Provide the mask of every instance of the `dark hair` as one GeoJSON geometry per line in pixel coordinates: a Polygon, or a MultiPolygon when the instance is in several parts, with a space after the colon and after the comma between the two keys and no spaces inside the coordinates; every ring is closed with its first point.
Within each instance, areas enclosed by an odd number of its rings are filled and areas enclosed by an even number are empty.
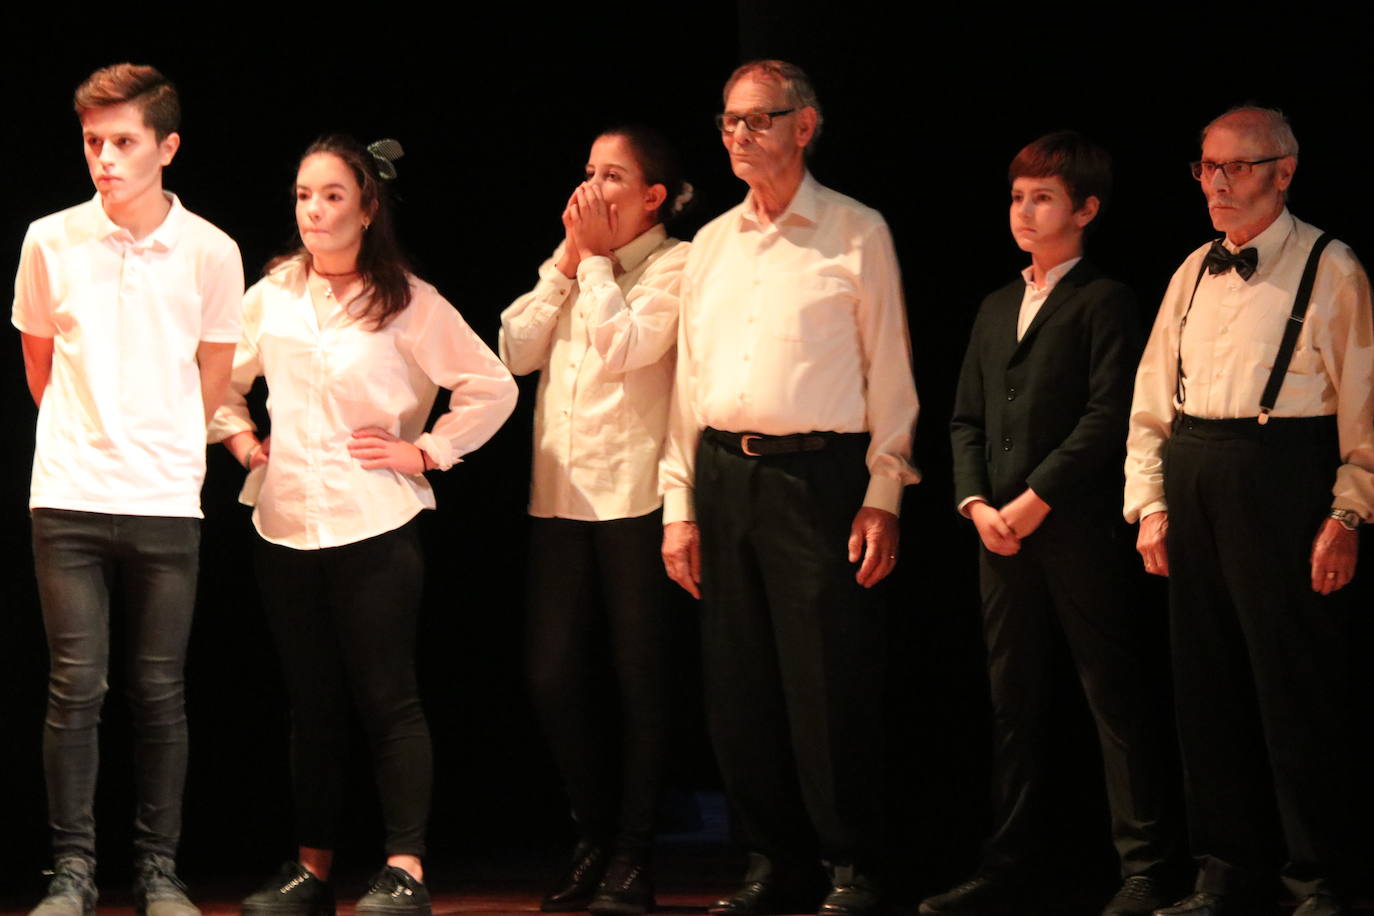
{"type": "Polygon", "coordinates": [[[94,71],[74,92],[74,107],[79,119],[92,109],[109,107],[130,102],[140,108],[145,125],[153,129],[159,142],[179,128],[181,115],[178,95],[173,83],[151,66],[120,63],[94,71]]]}
{"type": "Polygon", "coordinates": [[[690,202],[691,192],[683,177],[680,161],[675,150],[662,133],[648,126],[637,124],[615,126],[601,132],[597,138],[615,136],[623,138],[630,147],[644,178],[646,186],[663,185],[667,195],[655,214],[656,222],[667,223],[680,214],[690,202]]]}
{"type": "Polygon", "coordinates": [[[1106,150],[1078,131],[1064,130],[1046,134],[1024,147],[1013,159],[1008,171],[1009,183],[1021,177],[1039,178],[1058,177],[1065,185],[1075,210],[1081,209],[1090,196],[1099,199],[1099,213],[1106,208],[1111,193],[1112,177],[1112,161],[1106,150]]]}
{"type": "MultiPolygon", "coordinates": [[[[353,317],[372,322],[374,331],[381,330],[411,303],[409,263],[397,240],[386,182],[380,177],[376,160],[364,146],[350,136],[332,133],[317,139],[302,155],[301,162],[316,154],[334,155],[351,170],[361,190],[361,204],[365,212],[371,211],[370,223],[363,234],[356,265],[363,282],[362,296],[367,299],[365,307],[353,317]]],[[[297,259],[308,265],[310,256],[303,244],[296,251],[274,258],[263,271],[269,273],[284,262],[297,259]]]]}

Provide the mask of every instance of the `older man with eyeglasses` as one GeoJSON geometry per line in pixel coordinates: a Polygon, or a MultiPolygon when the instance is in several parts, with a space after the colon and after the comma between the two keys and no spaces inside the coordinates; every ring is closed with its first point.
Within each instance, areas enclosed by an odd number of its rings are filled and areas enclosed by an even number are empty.
{"type": "Polygon", "coordinates": [[[819,901],[817,855],[827,864],[831,889],[819,910],[828,916],[854,916],[875,910],[879,897],[872,877],[882,804],[881,691],[885,650],[883,609],[872,589],[897,562],[898,516],[903,486],[919,479],[909,460],[917,406],[898,266],[886,224],[877,212],[818,184],[806,169],[806,152],[821,127],[819,104],[803,71],[783,61],[758,61],[739,67],[726,85],[718,124],[734,173],[750,186],[745,202],[710,223],[697,236],[683,276],[674,416],[661,474],[665,492],[663,557],[670,577],[702,601],[703,656],[708,724],[726,789],[750,852],[750,868],[739,891],[710,907],[713,914],[796,912],[819,901]]]}
{"type": "Polygon", "coordinates": [[[1245,106],[1223,114],[1204,129],[1201,161],[1193,164],[1216,229],[1226,236],[1196,250],[1172,277],[1137,374],[1126,465],[1125,516],[1140,523],[1138,548],[1148,572],[1169,577],[1175,692],[1188,800],[1191,850],[1201,865],[1194,894],[1156,916],[1211,916],[1260,912],[1278,826],[1286,846],[1282,880],[1299,901],[1298,916],[1346,913],[1340,882],[1349,847],[1350,761],[1345,743],[1346,613],[1341,591],[1355,574],[1359,524],[1374,517],[1374,335],[1369,282],[1350,249],[1288,213],[1285,196],[1297,166],[1298,144],[1281,112],[1245,106]]]}

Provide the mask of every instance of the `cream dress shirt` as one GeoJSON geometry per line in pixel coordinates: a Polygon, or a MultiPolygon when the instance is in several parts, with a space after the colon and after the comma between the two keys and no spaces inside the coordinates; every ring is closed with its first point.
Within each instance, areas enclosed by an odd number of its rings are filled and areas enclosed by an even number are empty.
{"type": "Polygon", "coordinates": [[[910,460],[918,403],[911,367],[910,345],[898,265],[888,229],[880,213],[817,183],[808,172],[785,212],[766,227],[755,216],[752,193],[738,206],[704,226],[694,240],[683,278],[677,373],[669,439],[662,465],[665,522],[695,519],[692,497],[695,450],[702,428],[776,435],[821,431],[872,434],[866,460],[871,478],[863,504],[899,513],[903,486],[920,480],[910,460]]]}
{"type": "MultiPolygon", "coordinates": [[[[1197,249],[1174,274],[1159,310],[1137,373],[1128,440],[1124,513],[1128,522],[1167,508],[1163,493],[1162,451],[1178,412],[1202,418],[1254,418],[1291,311],[1306,259],[1321,231],[1292,217],[1287,210],[1246,246],[1257,249],[1257,272],[1246,282],[1234,270],[1216,275],[1204,272],[1182,335],[1185,404],[1179,405],[1175,398],[1180,326],[1210,242],[1197,249]]],[[[1342,461],[1333,486],[1333,507],[1354,509],[1367,521],[1374,520],[1374,337],[1369,281],[1349,247],[1334,240],[1323,253],[1305,321],[1272,413],[1276,418],[1336,415],[1342,461]]]]}
{"type": "Polygon", "coordinates": [[[108,218],[98,197],[32,223],[25,238],[16,279],[12,322],[22,333],[54,340],[52,371],[38,415],[30,506],[136,516],[201,517],[200,493],[205,471],[205,420],[196,352],[200,342],[231,343],[238,341],[244,274],[237,245],[223,231],[185,209],[173,194],[166,218],[151,234],[138,241],[108,218]]]}
{"type": "Polygon", "coordinates": [[[538,284],[501,313],[500,355],[514,374],[541,371],[535,412],[530,515],[590,521],[640,517],[662,505],[657,472],[665,437],[674,365],[681,274],[690,245],[668,237],[660,224],[613,253],[615,260],[595,256],[580,262],[575,280],[564,276],[555,266],[563,251],[562,246],[540,267],[538,284]]]}
{"type": "Polygon", "coordinates": [[[354,430],[376,426],[423,449],[437,468],[447,469],[487,441],[515,408],[516,386],[508,371],[435,288],[411,276],[411,304],[380,331],[354,319],[337,303],[321,327],[307,287],[307,270],[298,258],[279,266],[250,289],[244,298],[244,331],[235,354],[230,393],[211,423],[210,442],[254,428],[244,399],[258,375],[267,378],[271,436],[270,461],[249,473],[239,501],[254,506],[253,522],[264,540],[298,549],[319,549],[357,542],[399,528],[423,509],[435,508],[434,493],[422,475],[410,476],[388,469],[366,470],[346,449],[354,430]],[[426,434],[424,428],[440,386],[451,389],[449,408],[426,434]]]}

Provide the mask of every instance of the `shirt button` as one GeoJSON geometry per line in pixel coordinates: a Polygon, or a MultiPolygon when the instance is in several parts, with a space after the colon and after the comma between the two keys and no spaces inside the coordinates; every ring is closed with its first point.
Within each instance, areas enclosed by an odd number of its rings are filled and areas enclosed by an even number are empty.
{"type": "Polygon", "coordinates": [[[570,408],[563,408],[560,412],[565,417],[570,415],[570,408]]]}
{"type": "Polygon", "coordinates": [[[1011,401],[1015,399],[1017,395],[1016,388],[1007,388],[1006,400],[1011,401]]]}
{"type": "Polygon", "coordinates": [[[1002,442],[1002,449],[1005,453],[1011,451],[1013,446],[1013,442],[1011,437],[1003,437],[1002,442]]]}
{"type": "Polygon", "coordinates": [[[750,354],[746,352],[742,355],[742,359],[745,361],[749,361],[750,359],[750,354]]]}

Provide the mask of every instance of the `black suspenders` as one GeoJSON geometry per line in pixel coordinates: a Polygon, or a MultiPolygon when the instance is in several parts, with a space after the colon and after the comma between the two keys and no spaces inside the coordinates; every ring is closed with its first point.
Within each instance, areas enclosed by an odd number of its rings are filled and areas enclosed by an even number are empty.
{"type": "MultiPolygon", "coordinates": [[[[1260,399],[1258,422],[1262,425],[1266,423],[1275,404],[1305,319],[1321,255],[1332,239],[1329,233],[1323,233],[1316,241],[1308,257],[1272,369],[1260,399]]],[[[1182,333],[1206,268],[1205,259],[1196,278],[1193,291],[1180,323],[1175,396],[1181,414],[1185,396],[1184,375],[1181,355],[1182,333]]]]}

